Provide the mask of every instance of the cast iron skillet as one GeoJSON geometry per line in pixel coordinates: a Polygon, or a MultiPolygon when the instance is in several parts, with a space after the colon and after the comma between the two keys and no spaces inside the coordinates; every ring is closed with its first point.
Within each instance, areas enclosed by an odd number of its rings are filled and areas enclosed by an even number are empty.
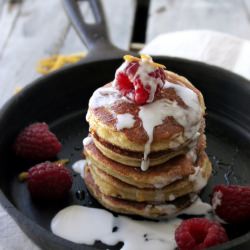
{"type": "MultiPolygon", "coordinates": [[[[83,182],[79,176],[74,173],[74,185],[68,199],[59,204],[36,203],[31,200],[27,191],[25,183],[18,182],[17,177],[18,173],[32,164],[16,159],[11,150],[13,141],[19,131],[28,124],[38,121],[46,121],[62,142],[63,148],[58,158],[70,158],[70,165],[75,161],[81,158],[82,140],[88,133],[88,125],[85,120],[85,116],[89,97],[96,88],[113,79],[115,70],[122,62],[121,56],[128,52],[118,50],[109,42],[101,6],[97,0],[90,2],[96,21],[95,25],[88,25],[82,20],[81,15],[76,3],[71,0],[64,0],[65,9],[82,40],[86,43],[90,50],[89,57],[77,64],[58,71],[35,81],[6,103],[0,113],[0,189],[0,199],[1,203],[22,229],[31,239],[44,249],[106,249],[108,248],[99,242],[94,246],[78,245],[53,235],[50,231],[50,222],[55,213],[61,209],[71,204],[79,204],[92,207],[101,207],[87,192],[83,182]]],[[[207,107],[207,136],[208,144],[207,151],[214,167],[213,175],[201,197],[207,202],[213,185],[218,183],[249,184],[250,176],[249,156],[250,148],[250,82],[239,76],[225,70],[199,62],[167,57],[154,57],[156,61],[166,65],[168,69],[185,76],[189,79],[203,92],[207,107]]],[[[227,226],[232,241],[212,249],[250,249],[250,235],[248,226],[235,227],[227,226]]],[[[123,243],[119,244],[108,249],[118,249],[123,243]]]]}

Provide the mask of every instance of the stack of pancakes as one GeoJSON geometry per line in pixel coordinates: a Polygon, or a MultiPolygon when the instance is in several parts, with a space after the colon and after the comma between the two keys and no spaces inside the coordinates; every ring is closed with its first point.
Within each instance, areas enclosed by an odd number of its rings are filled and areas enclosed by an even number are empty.
{"type": "MultiPolygon", "coordinates": [[[[87,117],[90,127],[90,135],[84,139],[84,153],[87,163],[85,167],[84,180],[90,192],[103,206],[115,212],[138,215],[150,218],[165,218],[175,215],[192,204],[200,191],[207,183],[212,171],[210,162],[205,152],[206,140],[204,133],[205,124],[204,119],[205,107],[202,95],[187,79],[167,70],[166,75],[168,86],[162,89],[155,98],[156,102],[167,98],[172,106],[181,112],[190,108],[181,97],[181,93],[192,91],[193,96],[197,97],[200,113],[195,115],[196,119],[185,129],[185,122],[181,125],[173,116],[166,116],[161,123],[153,128],[152,141],[150,145],[150,151],[147,157],[148,166],[142,169],[142,159],[145,159],[145,147],[150,137],[140,116],[141,108],[134,103],[127,100],[116,91],[110,83],[96,90],[90,100],[87,117]]],[[[197,112],[191,108],[188,113],[197,112]]]]}

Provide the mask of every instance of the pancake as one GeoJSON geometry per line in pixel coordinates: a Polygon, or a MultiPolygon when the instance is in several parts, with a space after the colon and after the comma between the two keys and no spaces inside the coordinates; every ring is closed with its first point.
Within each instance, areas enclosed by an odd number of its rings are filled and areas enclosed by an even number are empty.
{"type": "Polygon", "coordinates": [[[193,163],[192,159],[185,155],[178,156],[170,160],[165,163],[148,169],[147,171],[143,171],[139,168],[126,166],[126,165],[116,162],[110,159],[105,156],[98,150],[93,141],[91,141],[86,145],[84,147],[84,154],[88,162],[110,175],[128,184],[135,186],[139,188],[161,188],[183,178],[187,177],[195,172],[193,167],[193,163]]]}
{"type": "MultiPolygon", "coordinates": [[[[128,166],[139,167],[141,166],[141,162],[143,157],[143,153],[141,152],[136,152],[128,150],[122,149],[107,142],[106,142],[97,136],[98,135],[93,134],[94,142],[97,148],[107,157],[113,160],[126,165],[128,166]]],[[[150,162],[150,166],[149,167],[155,166],[161,164],[178,155],[184,154],[188,152],[190,150],[187,144],[188,143],[180,145],[177,149],[172,149],[164,150],[156,152],[151,152],[149,155],[150,162]]]]}
{"type": "Polygon", "coordinates": [[[197,194],[206,186],[212,171],[212,166],[205,152],[206,138],[204,134],[205,124],[205,106],[202,94],[185,78],[169,71],[164,71],[164,66],[153,62],[151,57],[142,55],[141,59],[130,56],[124,56],[125,61],[116,71],[114,81],[99,88],[95,91],[90,99],[86,118],[89,123],[89,136],[83,140],[84,148],[83,154],[86,158],[87,164],[84,169],[84,181],[91,194],[105,207],[115,212],[142,216],[149,218],[170,218],[192,204],[198,196],[197,194]]]}
{"type": "MultiPolygon", "coordinates": [[[[109,144],[119,147],[120,149],[129,150],[135,152],[143,153],[145,145],[149,138],[147,133],[139,116],[141,107],[123,97],[119,92],[112,88],[110,83],[98,89],[93,95],[90,100],[87,116],[87,120],[90,126],[90,131],[109,144]],[[117,124],[118,120],[117,116],[121,114],[128,114],[133,117],[134,122],[130,128],[117,129],[117,124]]],[[[162,124],[155,127],[153,133],[153,140],[151,144],[151,152],[156,152],[176,149],[182,145],[188,144],[188,141],[192,140],[200,129],[205,109],[204,101],[202,95],[187,79],[169,71],[166,71],[167,83],[171,83],[170,87],[163,88],[155,97],[153,105],[158,101],[167,100],[176,108],[180,111],[186,111],[190,108],[190,114],[196,114],[195,118],[192,122],[191,119],[185,119],[189,126],[189,135],[185,134],[185,128],[176,121],[174,117],[170,115],[165,118],[162,124]],[[192,107],[188,107],[179,95],[176,89],[183,87],[186,89],[192,90],[197,99],[199,110],[194,111],[192,107]]],[[[173,158],[176,154],[172,154],[173,158]]]]}
{"type": "MultiPolygon", "coordinates": [[[[113,145],[99,137],[98,135],[93,132],[88,136],[92,137],[97,148],[107,157],[113,160],[126,165],[136,167],[140,167],[143,156],[143,152],[137,152],[120,148],[117,146],[113,145]]],[[[203,119],[202,124],[199,133],[201,134],[193,140],[188,141],[185,143],[180,145],[174,149],[171,149],[154,152],[150,152],[148,156],[150,163],[149,167],[155,166],[163,163],[174,157],[182,154],[186,154],[192,147],[198,143],[200,152],[204,149],[206,145],[206,139],[204,133],[205,122],[203,119]]]]}
{"type": "MultiPolygon", "coordinates": [[[[139,188],[129,184],[125,183],[101,170],[90,163],[88,166],[90,172],[96,184],[104,195],[129,200],[140,202],[146,201],[147,202],[160,202],[171,201],[177,198],[193,192],[200,192],[195,187],[195,182],[192,178],[186,177],[181,180],[176,181],[168,185],[161,189],[151,188],[139,188]]],[[[206,184],[211,174],[212,169],[208,158],[206,154],[202,154],[198,161],[201,168],[203,180],[206,184]]]]}
{"type": "Polygon", "coordinates": [[[177,214],[182,210],[186,208],[191,205],[194,200],[195,194],[186,195],[181,197],[170,203],[167,202],[159,204],[155,203],[138,202],[121,199],[108,196],[102,193],[97,185],[96,185],[94,180],[88,167],[85,167],[84,173],[84,177],[85,183],[92,196],[101,204],[106,208],[112,211],[125,214],[138,215],[144,217],[153,219],[168,218],[173,216],[177,214]]]}

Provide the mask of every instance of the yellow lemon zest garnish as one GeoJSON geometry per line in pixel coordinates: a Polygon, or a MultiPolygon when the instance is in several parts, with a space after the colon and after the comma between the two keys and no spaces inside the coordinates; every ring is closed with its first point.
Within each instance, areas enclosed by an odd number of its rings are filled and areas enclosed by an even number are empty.
{"type": "Polygon", "coordinates": [[[158,63],[152,62],[152,64],[156,67],[157,67],[165,69],[166,68],[165,65],[163,65],[158,63]]]}
{"type": "Polygon", "coordinates": [[[66,55],[54,55],[48,58],[46,58],[42,60],[39,62],[36,71],[42,74],[47,74],[62,67],[67,64],[76,63],[86,55],[86,53],[74,53],[76,54],[66,55]]]}
{"type": "Polygon", "coordinates": [[[139,62],[140,60],[144,60],[148,62],[151,65],[156,68],[161,68],[165,69],[166,67],[164,65],[157,63],[153,62],[152,57],[148,55],[144,54],[141,54],[141,58],[135,57],[130,55],[126,55],[123,57],[125,61],[130,62],[139,62]]]}
{"type": "Polygon", "coordinates": [[[129,55],[125,55],[123,58],[124,60],[129,62],[140,61],[140,58],[129,55]]]}
{"type": "Polygon", "coordinates": [[[153,61],[151,56],[145,54],[141,54],[141,59],[144,59],[149,61],[153,61]]]}
{"type": "Polygon", "coordinates": [[[157,68],[157,67],[165,69],[166,67],[164,65],[157,63],[153,62],[153,60],[151,56],[145,54],[141,54],[141,59],[147,60],[152,66],[157,68]]]}
{"type": "Polygon", "coordinates": [[[19,93],[22,89],[22,87],[20,86],[16,86],[14,90],[14,94],[15,94],[19,93]]]}

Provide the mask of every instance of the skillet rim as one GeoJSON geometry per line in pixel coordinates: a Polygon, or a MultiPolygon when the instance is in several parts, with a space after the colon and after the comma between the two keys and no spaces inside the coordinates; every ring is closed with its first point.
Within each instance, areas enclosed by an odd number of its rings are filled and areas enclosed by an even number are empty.
{"type": "MultiPolygon", "coordinates": [[[[14,205],[6,196],[0,188],[0,203],[5,210],[14,220],[22,231],[36,244],[40,247],[40,242],[46,239],[58,244],[58,247],[62,247],[66,249],[65,247],[70,248],[74,247],[74,249],[99,250],[92,246],[82,244],[78,244],[64,239],[60,237],[55,235],[51,232],[41,226],[26,216],[19,210],[14,205]],[[27,228],[33,228],[33,233],[30,233],[31,229],[27,228]]],[[[7,111],[12,108],[12,107],[19,98],[22,98],[29,93],[38,85],[44,84],[49,79],[56,77],[60,74],[63,74],[69,72],[75,68],[94,63],[98,63],[108,61],[121,59],[121,56],[111,56],[111,57],[102,59],[94,58],[95,59],[88,58],[82,60],[72,65],[68,65],[45,76],[40,77],[34,80],[23,88],[22,91],[14,95],[8,99],[0,109],[0,124],[7,111]]],[[[156,56],[152,56],[157,59],[170,61],[179,62],[186,64],[191,64],[195,67],[205,67],[211,71],[218,72],[222,74],[222,78],[226,75],[228,77],[235,78],[239,81],[241,86],[248,91],[250,97],[250,81],[244,77],[237,74],[226,69],[216,66],[208,64],[203,62],[176,57],[164,56],[156,56]]],[[[219,250],[230,249],[233,247],[240,247],[240,245],[246,243],[250,243],[250,232],[220,245],[208,249],[215,250],[219,250]]]]}

